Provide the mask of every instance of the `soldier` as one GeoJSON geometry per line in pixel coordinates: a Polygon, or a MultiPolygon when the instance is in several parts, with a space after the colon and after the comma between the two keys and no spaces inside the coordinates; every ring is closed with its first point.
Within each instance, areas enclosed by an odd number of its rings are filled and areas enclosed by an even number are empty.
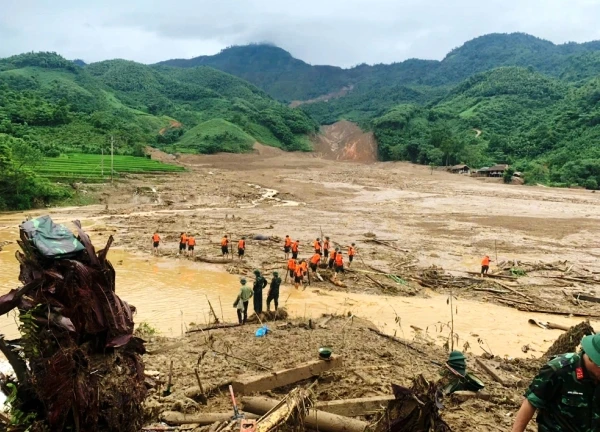
{"type": "Polygon", "coordinates": [[[600,394],[599,390],[600,372],[600,333],[584,337],[581,342],[582,350],[578,353],[570,353],[557,356],[542,367],[538,374],[533,380],[525,394],[525,399],[515,419],[512,432],[524,432],[528,424],[537,410],[538,432],[589,432],[600,430],[600,394]]]}

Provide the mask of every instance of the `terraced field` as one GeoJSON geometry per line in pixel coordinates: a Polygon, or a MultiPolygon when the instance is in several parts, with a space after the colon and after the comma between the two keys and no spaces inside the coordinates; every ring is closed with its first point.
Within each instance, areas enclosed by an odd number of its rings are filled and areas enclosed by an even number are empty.
{"type": "MultiPolygon", "coordinates": [[[[69,154],[56,158],[44,158],[44,162],[35,170],[41,175],[53,181],[78,181],[92,183],[109,181],[111,177],[111,157],[92,154],[69,154]]],[[[153,174],[170,173],[184,171],[183,167],[167,164],[144,157],[124,156],[114,156],[114,168],[113,176],[117,178],[124,174],[132,174],[149,173],[153,174]]]]}

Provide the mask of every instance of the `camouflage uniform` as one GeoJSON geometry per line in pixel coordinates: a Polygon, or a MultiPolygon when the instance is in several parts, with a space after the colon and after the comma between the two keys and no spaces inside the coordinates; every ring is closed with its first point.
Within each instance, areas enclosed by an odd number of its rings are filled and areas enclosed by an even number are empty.
{"type": "Polygon", "coordinates": [[[545,365],[534,379],[524,395],[528,400],[538,411],[537,419],[539,432],[587,432],[600,431],[600,388],[586,370],[582,354],[569,353],[557,356],[545,365]]]}

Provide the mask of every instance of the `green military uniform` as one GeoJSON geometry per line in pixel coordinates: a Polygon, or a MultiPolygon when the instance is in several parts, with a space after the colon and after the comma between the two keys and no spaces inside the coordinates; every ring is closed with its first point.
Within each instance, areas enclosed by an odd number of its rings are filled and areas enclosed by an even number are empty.
{"type": "Polygon", "coordinates": [[[600,389],[585,367],[582,354],[571,353],[558,356],[547,363],[533,380],[525,395],[532,406],[538,409],[537,419],[539,432],[587,432],[600,431],[600,389]]]}

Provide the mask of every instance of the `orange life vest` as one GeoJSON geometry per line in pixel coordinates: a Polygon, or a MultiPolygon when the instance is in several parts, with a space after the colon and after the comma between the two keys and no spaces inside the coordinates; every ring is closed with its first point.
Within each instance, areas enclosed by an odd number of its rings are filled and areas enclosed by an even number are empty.
{"type": "Polygon", "coordinates": [[[349,247],[348,251],[348,255],[351,256],[355,256],[356,252],[354,248],[355,247],[349,247]]]}
{"type": "Polygon", "coordinates": [[[321,248],[321,243],[319,241],[315,241],[314,244],[314,248],[315,250],[319,250],[320,252],[321,248]]]}
{"type": "Polygon", "coordinates": [[[301,277],[303,274],[303,269],[301,265],[297,265],[294,271],[294,274],[299,277],[301,277]]]}
{"type": "Polygon", "coordinates": [[[195,246],[196,242],[194,237],[193,236],[189,236],[191,237],[188,237],[187,241],[189,246],[195,246]]]}
{"type": "Polygon", "coordinates": [[[288,262],[288,270],[295,270],[296,266],[296,263],[294,259],[289,259],[288,262]]]}
{"type": "Polygon", "coordinates": [[[187,236],[184,234],[180,236],[180,243],[182,244],[186,244],[187,242],[187,236]]]}
{"type": "Polygon", "coordinates": [[[305,261],[300,264],[300,267],[305,273],[308,267],[308,263],[307,265],[306,261],[305,261]]]}
{"type": "Polygon", "coordinates": [[[160,240],[160,236],[158,234],[154,234],[152,237],[153,242],[159,242],[160,240]]]}
{"type": "Polygon", "coordinates": [[[292,244],[292,251],[294,252],[298,252],[299,245],[298,241],[297,241],[292,244]]]}
{"type": "Polygon", "coordinates": [[[243,240],[239,240],[238,245],[238,249],[245,249],[245,241],[243,240]]]}
{"type": "Polygon", "coordinates": [[[223,238],[221,241],[221,246],[227,246],[229,242],[227,238],[223,238]]]}
{"type": "Polygon", "coordinates": [[[287,247],[291,246],[292,242],[290,238],[286,236],[284,246],[287,247]]]}
{"type": "Polygon", "coordinates": [[[310,261],[312,265],[313,264],[318,264],[320,262],[321,256],[318,254],[314,254],[310,261]]]}
{"type": "Polygon", "coordinates": [[[330,260],[335,260],[337,252],[336,253],[335,249],[331,248],[330,250],[329,257],[330,260]]]}
{"type": "Polygon", "coordinates": [[[323,244],[323,249],[325,250],[329,250],[330,248],[330,242],[327,240],[325,240],[323,244]]]}
{"type": "Polygon", "coordinates": [[[335,259],[335,264],[338,266],[343,266],[343,255],[341,253],[337,253],[335,259]]]}
{"type": "Polygon", "coordinates": [[[483,258],[482,262],[482,266],[489,266],[490,261],[489,256],[488,258],[487,256],[483,258]]]}

